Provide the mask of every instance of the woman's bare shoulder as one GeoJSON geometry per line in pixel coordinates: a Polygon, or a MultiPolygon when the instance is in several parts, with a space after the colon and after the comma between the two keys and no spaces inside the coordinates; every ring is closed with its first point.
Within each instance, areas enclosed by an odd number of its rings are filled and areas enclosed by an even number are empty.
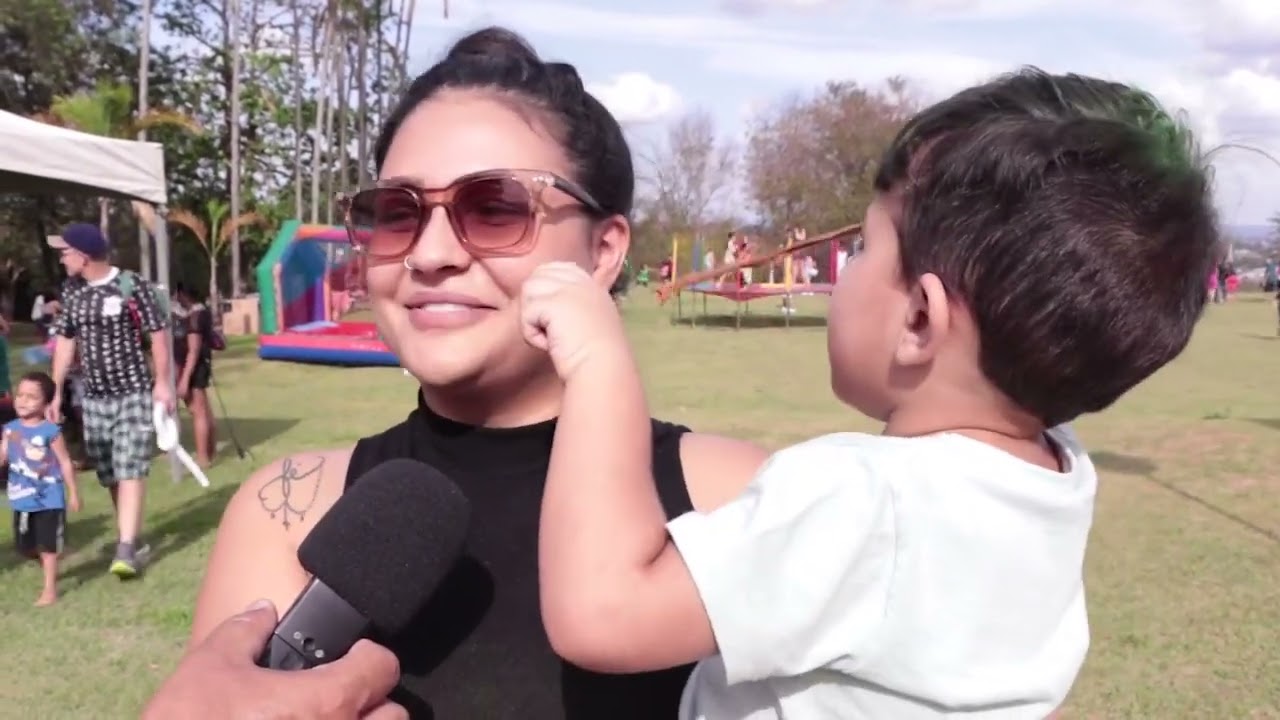
{"type": "Polygon", "coordinates": [[[296,559],[297,549],[311,530],[343,493],[352,448],[336,450],[298,452],[263,466],[242,483],[225,507],[208,560],[193,619],[191,643],[195,644],[222,621],[259,599],[270,599],[282,613],[306,584],[308,576],[296,559]]]}
{"type": "Polygon", "coordinates": [[[694,507],[703,512],[715,509],[738,495],[750,481],[770,454],[768,450],[758,444],[744,440],[709,434],[691,432],[682,436],[680,454],[687,488],[694,507]]]}
{"type": "Polygon", "coordinates": [[[343,493],[352,448],[301,452],[285,456],[260,468],[247,479],[236,493],[228,507],[228,512],[237,504],[237,515],[251,516],[264,531],[274,527],[296,547],[315,524],[343,493]]]}

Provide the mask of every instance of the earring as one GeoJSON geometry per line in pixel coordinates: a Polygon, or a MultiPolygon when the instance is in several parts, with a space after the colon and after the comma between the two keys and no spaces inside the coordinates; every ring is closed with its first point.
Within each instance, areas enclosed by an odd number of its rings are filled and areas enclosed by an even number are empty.
{"type": "Polygon", "coordinates": [[[403,258],[402,263],[404,268],[411,271],[416,269],[411,265],[410,261],[410,257],[407,255],[403,258]]]}

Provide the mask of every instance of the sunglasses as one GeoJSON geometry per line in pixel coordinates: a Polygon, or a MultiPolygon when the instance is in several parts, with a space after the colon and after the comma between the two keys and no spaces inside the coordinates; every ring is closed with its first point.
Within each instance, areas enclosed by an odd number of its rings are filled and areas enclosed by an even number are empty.
{"type": "Polygon", "coordinates": [[[543,195],[549,187],[558,190],[578,202],[595,216],[609,215],[582,187],[555,174],[543,171],[502,169],[483,171],[462,176],[444,188],[424,188],[400,181],[382,183],[338,198],[350,240],[356,250],[373,259],[399,259],[410,252],[436,207],[442,207],[455,235],[467,251],[475,257],[520,256],[533,249],[540,225],[548,211],[543,195]]]}

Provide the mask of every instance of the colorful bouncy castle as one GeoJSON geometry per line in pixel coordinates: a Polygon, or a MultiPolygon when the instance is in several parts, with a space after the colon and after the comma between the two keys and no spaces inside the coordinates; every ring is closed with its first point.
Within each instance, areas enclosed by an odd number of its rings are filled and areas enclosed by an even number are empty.
{"type": "Polygon", "coordinates": [[[343,227],[307,224],[292,220],[285,223],[256,269],[257,283],[261,293],[259,355],[262,359],[342,365],[399,365],[399,361],[380,338],[374,322],[342,319],[350,312],[360,277],[357,256],[343,227]]]}

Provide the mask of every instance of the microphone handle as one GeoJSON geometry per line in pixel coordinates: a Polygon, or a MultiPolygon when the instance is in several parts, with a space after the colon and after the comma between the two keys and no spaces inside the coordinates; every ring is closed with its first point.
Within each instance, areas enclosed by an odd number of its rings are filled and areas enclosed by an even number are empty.
{"type": "Polygon", "coordinates": [[[313,577],[279,622],[257,662],[260,667],[283,670],[302,670],[331,662],[344,656],[357,641],[366,635],[370,626],[367,619],[318,578],[313,577]]]}

